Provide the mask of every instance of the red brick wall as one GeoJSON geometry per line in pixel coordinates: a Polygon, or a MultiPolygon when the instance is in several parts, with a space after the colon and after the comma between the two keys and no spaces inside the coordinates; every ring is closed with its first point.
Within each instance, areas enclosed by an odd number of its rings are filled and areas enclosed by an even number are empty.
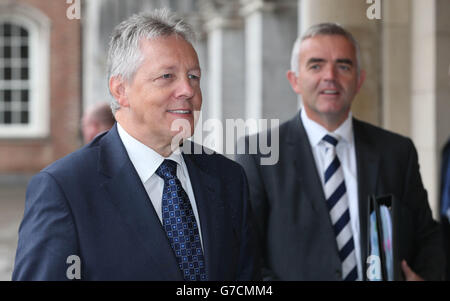
{"type": "Polygon", "coordinates": [[[80,20],[69,20],[66,15],[66,10],[71,5],[62,0],[16,0],[16,2],[30,5],[38,9],[51,20],[49,65],[50,95],[50,132],[48,138],[38,139],[0,139],[0,173],[35,173],[52,162],[75,150],[81,146],[79,135],[81,103],[81,52],[80,33],[81,29],[80,20]]]}

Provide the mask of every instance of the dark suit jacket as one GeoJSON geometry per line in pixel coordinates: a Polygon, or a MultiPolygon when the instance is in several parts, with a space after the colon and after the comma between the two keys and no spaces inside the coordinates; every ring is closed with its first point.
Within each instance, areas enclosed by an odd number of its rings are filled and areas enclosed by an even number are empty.
{"type": "MultiPolygon", "coordinates": [[[[441,217],[441,222],[443,235],[444,247],[446,254],[447,263],[446,270],[446,280],[450,280],[450,222],[446,217],[441,217]]],[[[441,177],[441,187],[440,192],[441,190],[440,200],[442,200],[442,194],[445,183],[444,183],[446,172],[449,167],[450,157],[450,140],[448,140],[443,150],[442,154],[441,177]]]]}
{"type": "MultiPolygon", "coordinates": [[[[258,233],[263,254],[263,276],[267,279],[296,280],[341,280],[341,263],[338,255],[335,237],[331,224],[319,175],[315,163],[310,144],[299,114],[279,127],[279,162],[274,165],[260,165],[261,154],[236,155],[237,161],[245,168],[249,182],[252,207],[256,216],[258,233]]],[[[389,132],[360,121],[353,119],[357,165],[361,251],[364,278],[366,274],[365,261],[367,257],[367,201],[370,194],[381,195],[392,193],[396,197],[401,208],[399,231],[400,235],[400,258],[404,258],[417,273],[426,279],[439,279],[443,272],[443,259],[442,244],[438,226],[433,220],[419,172],[417,153],[411,140],[389,132]]],[[[258,139],[265,139],[269,134],[269,142],[273,133],[259,133],[258,139]]]]}
{"type": "MultiPolygon", "coordinates": [[[[130,160],[114,126],[111,131],[98,137],[90,144],[45,168],[30,181],[27,192],[24,217],[19,230],[19,239],[13,276],[13,280],[66,280],[67,256],[78,255],[81,261],[81,280],[183,280],[182,274],[161,223],[130,160]]],[[[248,186],[244,171],[239,165],[220,155],[192,154],[184,156],[195,196],[201,225],[205,262],[208,280],[247,280],[258,279],[259,261],[256,252],[248,198],[248,186]]]]}

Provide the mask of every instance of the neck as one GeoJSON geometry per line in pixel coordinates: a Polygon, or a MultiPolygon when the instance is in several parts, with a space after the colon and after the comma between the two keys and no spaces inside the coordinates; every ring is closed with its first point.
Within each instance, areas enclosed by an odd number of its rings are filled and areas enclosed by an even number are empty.
{"type": "Polygon", "coordinates": [[[317,114],[313,113],[306,109],[305,108],[305,112],[308,118],[314,121],[322,126],[330,132],[333,132],[343,124],[347,118],[349,113],[349,111],[348,111],[344,114],[339,115],[329,114],[317,114]]]}
{"type": "Polygon", "coordinates": [[[162,156],[167,157],[171,155],[175,149],[172,145],[172,141],[173,139],[165,137],[161,137],[157,135],[153,135],[148,133],[148,127],[138,125],[130,120],[131,119],[126,118],[125,114],[121,114],[120,110],[116,113],[115,117],[117,121],[124,130],[130,135],[137,140],[153,150],[162,156]]]}

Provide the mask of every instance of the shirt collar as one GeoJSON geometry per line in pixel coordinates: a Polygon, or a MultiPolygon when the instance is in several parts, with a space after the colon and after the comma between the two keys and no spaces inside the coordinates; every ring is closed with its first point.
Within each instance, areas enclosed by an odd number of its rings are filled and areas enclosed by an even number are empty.
{"type": "Polygon", "coordinates": [[[181,165],[182,165],[183,159],[181,152],[173,152],[170,156],[166,158],[162,156],[151,148],[147,146],[133,137],[117,122],[118,133],[124,145],[129,157],[139,176],[140,180],[144,183],[153,175],[161,164],[165,159],[169,159],[174,161],[181,165]]]}
{"type": "Polygon", "coordinates": [[[312,147],[314,147],[318,145],[326,134],[333,134],[338,136],[342,139],[339,140],[350,144],[353,143],[353,131],[352,114],[353,113],[349,112],[348,116],[344,122],[333,132],[331,133],[325,128],[323,126],[312,120],[308,117],[304,109],[301,112],[301,119],[309,140],[312,147]]]}

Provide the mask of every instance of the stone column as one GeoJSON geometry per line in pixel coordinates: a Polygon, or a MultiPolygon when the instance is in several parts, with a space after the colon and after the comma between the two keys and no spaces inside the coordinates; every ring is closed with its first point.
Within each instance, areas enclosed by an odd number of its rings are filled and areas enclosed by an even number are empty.
{"type": "Polygon", "coordinates": [[[296,94],[292,91],[285,74],[290,68],[290,57],[293,44],[297,36],[297,1],[293,0],[274,1],[260,0],[241,0],[241,14],[245,17],[246,55],[246,118],[271,118],[278,119],[282,122],[292,117],[298,109],[298,102],[296,94]]]}
{"type": "Polygon", "coordinates": [[[334,22],[338,23],[351,32],[360,44],[362,61],[362,68],[366,70],[367,76],[363,86],[353,102],[352,109],[354,116],[361,119],[376,125],[381,125],[381,90],[380,86],[381,82],[380,75],[381,71],[380,54],[381,56],[380,19],[369,20],[366,13],[369,6],[366,1],[356,0],[299,0],[301,7],[300,26],[302,33],[310,26],[317,23],[326,22],[334,22]]]}
{"type": "Polygon", "coordinates": [[[450,22],[447,17],[450,12],[450,2],[437,0],[429,1],[412,0],[412,49],[411,64],[412,68],[411,77],[411,93],[412,97],[411,110],[411,131],[412,137],[417,147],[423,182],[428,191],[429,199],[435,218],[439,217],[439,192],[440,182],[439,178],[440,170],[440,156],[442,148],[450,132],[450,122],[448,117],[450,113],[450,95],[448,70],[450,61],[450,22]]]}
{"type": "Polygon", "coordinates": [[[436,109],[437,149],[439,156],[439,166],[440,168],[441,152],[447,140],[450,139],[450,55],[450,2],[445,0],[436,0],[436,72],[436,109]]]}
{"type": "Polygon", "coordinates": [[[383,1],[382,4],[382,63],[382,108],[382,126],[387,129],[406,136],[410,136],[411,132],[411,83],[409,75],[411,72],[411,14],[411,0],[398,0],[396,1],[383,1]]]}
{"type": "Polygon", "coordinates": [[[105,53],[107,46],[101,44],[99,37],[102,34],[106,34],[100,32],[100,8],[103,1],[83,1],[83,10],[81,18],[83,34],[83,58],[82,62],[83,66],[83,75],[82,79],[83,89],[83,110],[84,110],[91,105],[103,100],[104,101],[108,101],[109,97],[105,72],[103,67],[106,63],[106,57],[105,53]]]}
{"type": "MultiPolygon", "coordinates": [[[[244,28],[243,20],[239,15],[239,0],[224,1],[216,0],[200,1],[200,9],[204,22],[203,29],[207,34],[205,70],[207,75],[206,89],[204,95],[202,120],[205,131],[204,135],[208,135],[209,139],[202,137],[205,145],[219,152],[224,153],[225,131],[225,119],[236,119],[245,117],[244,109],[245,89],[245,70],[244,55],[245,51],[244,28]]],[[[197,128],[196,134],[202,129],[197,128]]]]}

